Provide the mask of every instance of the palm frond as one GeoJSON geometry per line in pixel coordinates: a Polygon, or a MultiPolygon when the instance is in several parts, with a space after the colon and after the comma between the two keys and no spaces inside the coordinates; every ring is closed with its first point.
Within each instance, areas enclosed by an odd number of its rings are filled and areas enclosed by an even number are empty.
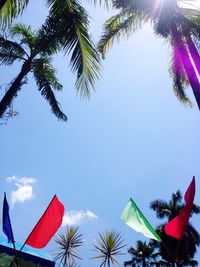
{"type": "Polygon", "coordinates": [[[42,26],[37,32],[36,35],[37,35],[37,39],[34,45],[35,52],[36,51],[42,51],[42,53],[47,55],[51,55],[60,51],[62,47],[62,41],[66,32],[62,32],[62,30],[59,20],[53,19],[52,17],[48,17],[44,24],[42,26]]]}
{"type": "Polygon", "coordinates": [[[84,0],[87,2],[85,3],[93,4],[95,7],[98,6],[102,7],[109,11],[110,10],[112,9],[113,5],[112,6],[112,1],[108,0],[84,0]]]}
{"type": "Polygon", "coordinates": [[[104,24],[104,31],[98,43],[98,49],[101,53],[104,59],[105,55],[110,47],[112,47],[113,43],[115,40],[115,38],[118,42],[123,36],[128,37],[134,32],[140,28],[146,21],[145,17],[137,16],[138,15],[124,10],[118,14],[113,16],[107,20],[104,24]]]}
{"type": "Polygon", "coordinates": [[[175,208],[176,206],[177,205],[181,204],[183,196],[182,198],[182,194],[180,190],[177,190],[176,193],[172,193],[171,197],[171,201],[170,201],[175,208]]]}
{"type": "Polygon", "coordinates": [[[198,7],[198,3],[196,2],[195,4],[195,1],[191,1],[191,3],[188,3],[190,2],[186,0],[186,1],[183,0],[183,1],[178,1],[178,4],[181,10],[182,14],[186,17],[191,20],[192,19],[198,19],[199,15],[200,15],[200,11],[198,7]],[[187,8],[184,4],[184,2],[187,4],[187,8]],[[197,7],[196,5],[197,3],[197,7]]]}
{"type": "Polygon", "coordinates": [[[199,206],[195,204],[193,204],[193,206],[192,210],[191,215],[194,214],[200,214],[200,206],[199,206]]]}
{"type": "Polygon", "coordinates": [[[187,259],[189,260],[186,260],[183,262],[184,266],[190,266],[190,267],[194,266],[198,266],[198,261],[191,259],[187,259]]]}
{"type": "Polygon", "coordinates": [[[170,73],[173,80],[173,90],[177,98],[182,102],[191,106],[192,106],[192,103],[188,97],[185,92],[185,86],[189,85],[188,84],[187,76],[186,75],[181,59],[176,46],[174,45],[173,44],[172,51],[171,60],[170,73]]]}
{"type": "Polygon", "coordinates": [[[61,111],[60,106],[60,105],[56,99],[56,98],[53,91],[56,90],[61,90],[62,86],[58,81],[55,75],[55,71],[51,65],[48,58],[41,58],[39,59],[35,59],[33,62],[33,72],[36,82],[38,89],[41,93],[41,94],[49,103],[50,104],[52,113],[59,119],[65,121],[67,121],[67,116],[61,111]]]}
{"type": "Polygon", "coordinates": [[[51,65],[52,59],[49,57],[40,57],[39,59],[35,59],[33,64],[37,72],[39,72],[45,75],[46,79],[51,85],[53,90],[57,90],[58,91],[62,90],[62,86],[63,87],[58,81],[56,76],[56,72],[55,68],[51,65]]]}
{"type": "Polygon", "coordinates": [[[133,247],[131,247],[128,249],[128,253],[130,253],[133,257],[135,255],[136,251],[133,247]]]}
{"type": "Polygon", "coordinates": [[[135,267],[139,265],[136,265],[137,261],[137,259],[135,258],[131,258],[133,259],[129,261],[125,261],[124,264],[125,267],[128,266],[135,267]]]}
{"type": "Polygon", "coordinates": [[[181,102],[187,104],[189,104],[190,107],[194,106],[193,105],[191,101],[187,95],[186,95],[185,91],[185,87],[183,82],[180,77],[181,76],[176,75],[172,75],[173,81],[173,90],[175,95],[179,100],[181,102]]]}
{"type": "Polygon", "coordinates": [[[64,267],[73,267],[77,266],[76,260],[81,258],[78,253],[77,249],[83,244],[83,240],[82,235],[79,231],[79,228],[74,226],[70,227],[67,227],[66,231],[60,234],[59,235],[55,240],[58,245],[58,252],[57,252],[55,257],[54,260],[57,261],[59,260],[61,264],[63,264],[64,267]]]}
{"type": "Polygon", "coordinates": [[[188,236],[189,234],[191,238],[195,244],[199,246],[200,244],[200,235],[197,230],[193,227],[191,223],[189,223],[186,230],[188,236]]]}
{"type": "Polygon", "coordinates": [[[169,206],[167,202],[162,200],[154,200],[156,201],[152,201],[150,204],[150,208],[154,210],[156,212],[156,216],[159,218],[161,218],[161,219],[166,217],[170,215],[170,213],[169,206]]]}
{"type": "Polygon", "coordinates": [[[31,51],[34,48],[37,37],[31,29],[31,27],[21,23],[20,23],[18,24],[17,24],[10,29],[10,33],[13,38],[16,37],[20,39],[20,44],[23,45],[23,44],[27,46],[31,51]]]}
{"type": "Polygon", "coordinates": [[[15,42],[11,41],[7,39],[2,36],[0,36],[0,64],[5,65],[9,65],[13,64],[15,60],[26,60],[26,58],[24,56],[27,54],[26,53],[22,46],[19,44],[15,42]]]}
{"type": "Polygon", "coordinates": [[[149,242],[149,243],[138,240],[136,243],[135,248],[131,247],[128,251],[131,255],[132,259],[129,261],[124,262],[124,266],[130,265],[135,266],[140,266],[141,262],[143,264],[147,264],[144,266],[156,266],[156,263],[161,261],[157,258],[161,256],[160,253],[156,252],[155,251],[156,248],[153,242],[149,242]]]}
{"type": "Polygon", "coordinates": [[[6,29],[4,28],[9,27],[11,26],[14,19],[20,14],[22,14],[22,13],[24,9],[27,5],[29,1],[30,0],[1,0],[0,3],[0,16],[1,28],[6,29]]]}
{"type": "Polygon", "coordinates": [[[89,96],[90,92],[90,88],[94,88],[95,83],[98,78],[100,74],[100,62],[99,56],[91,37],[89,33],[89,22],[87,13],[83,7],[75,0],[70,1],[62,0],[51,0],[47,1],[50,6],[50,14],[45,24],[53,24],[56,28],[56,33],[54,36],[55,40],[61,43],[65,53],[71,53],[71,70],[77,74],[76,87],[81,96],[89,96]]]}

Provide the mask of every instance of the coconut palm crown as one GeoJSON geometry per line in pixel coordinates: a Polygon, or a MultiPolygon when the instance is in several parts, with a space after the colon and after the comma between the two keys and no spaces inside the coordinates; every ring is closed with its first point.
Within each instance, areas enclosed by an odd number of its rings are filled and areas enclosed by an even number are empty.
{"type": "Polygon", "coordinates": [[[76,89],[81,96],[89,96],[91,88],[94,88],[96,80],[99,76],[100,71],[99,56],[94,45],[91,37],[89,33],[89,24],[87,12],[81,7],[79,3],[74,0],[70,1],[63,0],[53,3],[49,0],[48,2],[51,7],[49,15],[40,29],[36,32],[32,32],[30,27],[20,24],[15,26],[10,29],[10,38],[3,34],[0,37],[0,63],[3,65],[11,65],[16,61],[22,62],[22,66],[20,71],[16,78],[12,81],[11,85],[5,93],[0,102],[0,119],[4,116],[6,111],[11,105],[23,85],[26,81],[27,75],[32,72],[36,81],[37,86],[43,97],[45,97],[49,103],[52,111],[57,118],[63,120],[67,119],[66,115],[60,110],[59,104],[55,97],[54,92],[62,89],[62,85],[58,81],[55,75],[55,69],[53,69],[51,62],[51,56],[58,52],[62,51],[66,54],[70,54],[70,63],[72,72],[76,74],[76,89]]]}
{"type": "Polygon", "coordinates": [[[27,73],[32,72],[36,82],[38,90],[41,94],[49,103],[51,107],[51,110],[58,119],[65,120],[67,119],[66,115],[61,111],[60,106],[54,94],[54,92],[62,90],[62,86],[59,82],[56,76],[56,72],[52,65],[52,60],[51,53],[48,53],[39,49],[35,49],[35,46],[39,39],[38,35],[42,32],[34,33],[32,32],[30,27],[28,27],[22,24],[18,24],[10,30],[10,38],[12,39],[7,38],[2,35],[0,37],[0,64],[9,66],[17,61],[22,62],[22,66],[20,71],[16,78],[12,81],[9,87],[6,91],[0,102],[0,118],[3,118],[6,114],[6,112],[12,104],[14,99],[24,84],[27,83],[27,73]],[[13,41],[15,37],[20,41],[13,41]]]}
{"type": "Polygon", "coordinates": [[[192,89],[199,108],[200,110],[200,84],[197,76],[200,74],[200,58],[199,54],[200,50],[200,20],[199,11],[194,9],[183,8],[183,1],[173,0],[111,0],[112,6],[119,11],[118,13],[107,20],[104,25],[104,30],[98,45],[99,50],[104,58],[108,50],[113,44],[115,40],[120,40],[120,38],[128,36],[140,28],[146,23],[151,23],[154,30],[154,33],[166,39],[170,42],[172,48],[171,57],[170,71],[173,81],[173,90],[180,101],[191,105],[191,101],[186,94],[185,90],[188,85],[190,85],[192,89]]]}
{"type": "Polygon", "coordinates": [[[130,249],[129,247],[128,253],[131,255],[132,259],[128,261],[125,261],[124,264],[125,267],[129,266],[133,267],[140,266],[144,267],[157,266],[167,266],[167,262],[164,261],[160,259],[160,255],[157,251],[156,253],[156,249],[152,242],[147,243],[146,241],[137,240],[135,248],[131,247],[130,249]]]}

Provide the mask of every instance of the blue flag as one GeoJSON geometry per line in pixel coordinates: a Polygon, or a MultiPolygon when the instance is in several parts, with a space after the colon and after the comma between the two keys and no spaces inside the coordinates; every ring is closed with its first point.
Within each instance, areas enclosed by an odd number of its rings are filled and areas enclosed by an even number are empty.
{"type": "Polygon", "coordinates": [[[14,238],[12,229],[11,224],[9,213],[9,206],[6,198],[6,194],[4,193],[3,210],[3,231],[7,237],[8,239],[9,244],[11,241],[14,245],[14,238]]]}

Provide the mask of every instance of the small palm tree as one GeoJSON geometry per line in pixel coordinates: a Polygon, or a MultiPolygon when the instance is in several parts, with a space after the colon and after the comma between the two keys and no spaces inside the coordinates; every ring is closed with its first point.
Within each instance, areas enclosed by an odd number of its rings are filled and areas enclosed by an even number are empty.
{"type": "Polygon", "coordinates": [[[139,241],[136,242],[136,246],[135,248],[131,247],[128,251],[129,254],[131,254],[132,258],[130,261],[125,261],[124,264],[125,267],[128,266],[134,267],[139,266],[145,267],[156,266],[167,266],[167,263],[157,258],[161,255],[155,251],[155,246],[151,243],[143,242],[139,240],[139,241]]]}
{"type": "Polygon", "coordinates": [[[49,102],[52,111],[56,117],[63,120],[67,119],[66,115],[61,111],[59,104],[55,98],[54,91],[58,91],[62,89],[62,85],[58,81],[56,77],[56,72],[52,65],[52,57],[46,53],[41,50],[36,49],[35,45],[39,38],[39,32],[35,34],[31,31],[31,28],[26,26],[22,24],[18,24],[10,30],[10,36],[12,39],[17,37],[19,40],[19,42],[10,40],[0,35],[0,61],[1,65],[12,65],[16,61],[22,62],[22,65],[20,73],[17,76],[11,83],[10,87],[8,88],[0,102],[0,118],[3,118],[5,112],[11,105],[14,99],[22,87],[27,81],[27,74],[32,72],[37,84],[38,89],[43,97],[49,102]]]}
{"type": "Polygon", "coordinates": [[[122,251],[122,249],[126,246],[124,245],[124,241],[122,238],[120,233],[113,231],[107,231],[103,234],[99,233],[99,238],[94,245],[94,251],[98,254],[91,259],[100,259],[101,261],[100,267],[110,267],[112,263],[114,265],[118,264],[117,257],[124,254],[122,251]]]}
{"type": "Polygon", "coordinates": [[[155,34],[160,36],[168,40],[172,46],[171,67],[170,73],[173,79],[173,88],[176,95],[180,101],[191,104],[191,103],[185,92],[185,88],[188,84],[191,86],[199,108],[200,110],[200,84],[198,80],[198,76],[200,72],[200,50],[199,46],[200,34],[200,21],[199,10],[189,9],[183,8],[182,1],[176,0],[163,0],[159,1],[155,0],[111,0],[112,6],[120,12],[107,20],[104,25],[104,30],[98,45],[100,51],[104,57],[110,47],[113,45],[114,41],[130,35],[147,23],[150,23],[153,27],[155,34]]]}
{"type": "Polygon", "coordinates": [[[66,116],[60,109],[59,104],[54,95],[54,91],[62,90],[62,86],[58,81],[55,75],[55,70],[52,66],[51,61],[51,56],[56,53],[62,50],[66,53],[70,53],[71,57],[71,70],[77,74],[76,85],[77,91],[83,96],[89,96],[90,88],[94,88],[95,82],[98,77],[100,69],[99,61],[99,57],[88,31],[89,23],[86,11],[75,1],[71,4],[63,0],[62,8],[58,4],[53,5],[49,16],[44,24],[37,32],[32,32],[30,27],[20,24],[10,29],[10,38],[18,38],[14,41],[2,35],[0,37],[0,63],[4,65],[11,65],[16,61],[22,61],[21,71],[13,81],[0,102],[0,117],[1,119],[8,108],[9,108],[23,85],[26,81],[27,75],[32,72],[36,81],[39,90],[49,103],[52,111],[57,118],[63,120],[67,120],[66,116]],[[55,8],[59,14],[55,15],[53,11],[55,8]],[[59,16],[63,12],[63,16],[59,16]]]}
{"type": "MultiPolygon", "coordinates": [[[[163,241],[159,245],[157,242],[153,242],[155,246],[159,248],[160,253],[165,260],[172,263],[176,262],[180,266],[189,266],[185,263],[196,263],[192,260],[197,249],[200,244],[200,236],[196,229],[189,222],[185,234],[182,240],[178,240],[167,235],[165,233],[164,229],[166,222],[157,227],[157,231],[159,235],[163,241]],[[168,248],[166,251],[166,247],[168,248]]],[[[171,220],[178,215],[184,206],[182,200],[182,196],[179,190],[174,195],[173,193],[171,199],[169,202],[162,200],[156,200],[150,203],[150,207],[155,211],[158,218],[163,219],[167,219],[167,222],[171,220]]],[[[194,204],[190,217],[194,214],[200,214],[200,207],[194,204]]]]}
{"type": "Polygon", "coordinates": [[[58,251],[54,259],[55,261],[59,261],[62,265],[64,267],[73,267],[77,266],[76,260],[81,259],[81,258],[78,253],[77,249],[83,244],[83,240],[82,235],[79,231],[79,228],[74,226],[70,226],[72,227],[67,227],[66,231],[60,234],[59,235],[55,240],[58,246],[58,251]]]}

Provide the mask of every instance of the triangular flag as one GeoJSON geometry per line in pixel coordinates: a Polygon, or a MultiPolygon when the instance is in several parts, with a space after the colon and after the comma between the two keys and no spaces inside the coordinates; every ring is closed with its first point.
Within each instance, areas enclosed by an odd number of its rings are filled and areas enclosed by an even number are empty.
{"type": "Polygon", "coordinates": [[[129,202],[128,203],[122,213],[120,217],[126,224],[135,230],[135,231],[140,232],[145,236],[151,239],[158,240],[156,241],[160,242],[162,241],[158,234],[156,232],[148,221],[140,210],[137,206],[135,202],[130,198],[129,202]]]}
{"type": "Polygon", "coordinates": [[[44,213],[36,225],[27,239],[25,243],[26,244],[35,248],[41,248],[45,247],[50,240],[56,232],[60,226],[62,222],[62,220],[64,213],[64,208],[63,204],[59,201],[56,195],[55,195],[44,213]]]}
{"type": "Polygon", "coordinates": [[[3,231],[7,237],[8,238],[8,242],[11,243],[11,241],[14,245],[15,240],[14,242],[14,237],[11,224],[9,213],[9,206],[7,201],[6,194],[4,193],[3,210],[2,223],[3,221],[3,231]]]}
{"type": "Polygon", "coordinates": [[[191,206],[191,209],[193,204],[195,193],[195,177],[193,176],[192,180],[184,196],[184,198],[186,206],[191,206]]]}
{"type": "Polygon", "coordinates": [[[187,227],[190,214],[190,208],[188,211],[188,207],[184,207],[175,218],[170,221],[166,224],[164,229],[166,234],[180,240],[182,239],[185,233],[186,227],[187,227]]]}
{"type": "Polygon", "coordinates": [[[164,229],[166,234],[180,240],[182,239],[185,233],[188,223],[193,204],[195,193],[195,177],[193,177],[192,181],[189,186],[184,196],[186,206],[179,212],[179,214],[165,225],[165,229],[164,229]]]}

